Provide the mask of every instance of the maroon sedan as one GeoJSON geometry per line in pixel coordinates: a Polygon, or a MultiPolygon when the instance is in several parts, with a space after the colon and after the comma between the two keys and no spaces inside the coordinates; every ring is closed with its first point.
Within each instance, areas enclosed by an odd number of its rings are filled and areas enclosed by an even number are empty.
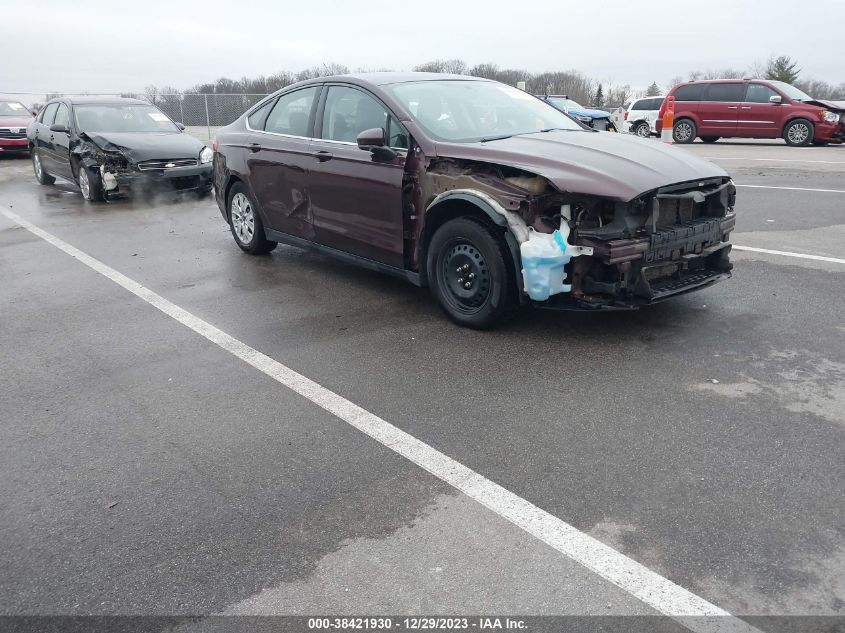
{"type": "Polygon", "coordinates": [[[239,248],[253,254],[270,252],[279,242],[317,251],[429,287],[450,318],[463,325],[484,329],[506,320],[524,303],[574,310],[629,309],[704,287],[730,276],[729,236],[734,226],[735,189],[727,174],[712,163],[663,144],[587,129],[536,97],[501,83],[469,77],[418,73],[377,73],[320,78],[292,85],[262,101],[229,126],[220,130],[214,145],[214,179],[217,202],[239,248]]]}
{"type": "Polygon", "coordinates": [[[14,100],[0,99],[0,152],[4,153],[13,152],[28,152],[28,141],[26,135],[27,127],[33,118],[30,112],[23,104],[14,100]]]}

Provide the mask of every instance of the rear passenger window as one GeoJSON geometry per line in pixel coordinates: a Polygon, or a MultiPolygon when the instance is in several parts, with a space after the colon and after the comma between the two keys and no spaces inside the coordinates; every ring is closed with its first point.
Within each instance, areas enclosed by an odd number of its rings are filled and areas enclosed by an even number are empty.
{"type": "Polygon", "coordinates": [[[714,83],[709,85],[704,97],[704,101],[719,102],[735,102],[742,101],[745,93],[745,84],[741,83],[714,83]]]}
{"type": "Polygon", "coordinates": [[[687,84],[676,89],[673,95],[677,101],[700,101],[702,98],[702,94],[704,86],[703,84],[687,84]]]}
{"type": "Polygon", "coordinates": [[[663,97],[659,97],[657,98],[653,98],[651,101],[651,105],[650,110],[659,110],[662,106],[664,99],[663,97]]]}
{"type": "Polygon", "coordinates": [[[265,131],[274,133],[305,137],[309,136],[308,124],[312,107],[319,87],[315,86],[298,90],[284,95],[279,98],[268,117],[265,126],[265,131]]]}
{"type": "Polygon", "coordinates": [[[275,102],[272,99],[256,110],[247,117],[248,126],[254,130],[264,130],[264,122],[268,112],[272,107],[275,102]]]}
{"type": "Polygon", "coordinates": [[[647,106],[650,100],[648,99],[641,99],[636,101],[630,109],[634,111],[646,110],[650,109],[647,106]]]}
{"type": "Polygon", "coordinates": [[[760,84],[749,84],[745,100],[746,102],[761,103],[768,103],[770,98],[779,94],[767,86],[760,84]]]}

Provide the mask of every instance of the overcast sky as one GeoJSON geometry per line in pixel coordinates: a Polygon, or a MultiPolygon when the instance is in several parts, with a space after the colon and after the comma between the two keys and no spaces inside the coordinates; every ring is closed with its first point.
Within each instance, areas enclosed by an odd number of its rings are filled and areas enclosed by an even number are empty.
{"type": "Polygon", "coordinates": [[[0,42],[0,92],[100,92],[139,91],[149,84],[184,88],[217,78],[268,75],[283,69],[294,71],[325,62],[337,62],[355,68],[408,70],[417,63],[440,58],[460,58],[471,64],[486,62],[533,71],[575,69],[602,81],[644,87],[656,80],[662,84],[693,69],[746,68],[774,54],[788,54],[799,61],[803,76],[845,83],[845,55],[843,47],[843,0],[815,0],[799,8],[790,0],[716,0],[690,5],[665,2],[667,18],[660,20],[661,3],[614,0],[567,2],[520,0],[455,0],[331,2],[239,0],[235,2],[146,0],[138,2],[42,0],[1,0],[4,29],[0,42]]]}

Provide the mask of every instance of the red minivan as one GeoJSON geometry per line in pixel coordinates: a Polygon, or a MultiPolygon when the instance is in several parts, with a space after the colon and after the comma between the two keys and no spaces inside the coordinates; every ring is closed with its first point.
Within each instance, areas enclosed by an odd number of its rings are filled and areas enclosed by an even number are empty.
{"type": "MultiPolygon", "coordinates": [[[[709,144],[723,137],[760,138],[783,138],[789,146],[803,146],[811,144],[842,143],[845,139],[845,110],[831,103],[815,100],[800,90],[784,82],[754,79],[724,80],[692,81],[675,86],[668,94],[675,97],[675,111],[673,138],[675,143],[691,143],[698,137],[709,144]]],[[[657,122],[658,133],[662,128],[662,118],[668,104],[664,99],[657,122]]]]}

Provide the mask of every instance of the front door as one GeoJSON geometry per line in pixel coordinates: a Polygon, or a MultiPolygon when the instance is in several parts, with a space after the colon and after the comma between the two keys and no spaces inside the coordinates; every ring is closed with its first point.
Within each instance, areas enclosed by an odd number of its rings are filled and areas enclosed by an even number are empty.
{"type": "Polygon", "coordinates": [[[313,146],[314,154],[309,182],[316,242],[327,246],[396,267],[404,267],[402,186],[408,143],[407,135],[396,120],[380,102],[367,92],[351,86],[331,85],[328,90],[317,126],[318,134],[313,146]],[[396,153],[391,160],[378,159],[371,151],[359,148],[355,139],[361,131],[382,127],[389,145],[393,145],[396,153]]]}
{"type": "Polygon", "coordinates": [[[707,86],[704,92],[702,101],[699,105],[699,115],[701,124],[697,133],[701,136],[724,136],[728,137],[736,135],[739,116],[739,111],[745,92],[745,84],[741,82],[726,82],[722,83],[712,83],[707,86]]]}
{"type": "Polygon", "coordinates": [[[49,173],[56,173],[56,167],[54,159],[53,142],[52,137],[56,136],[50,129],[59,105],[57,101],[46,106],[36,121],[35,130],[34,146],[43,167],[49,173]]]}
{"type": "Polygon", "coordinates": [[[69,107],[64,103],[60,103],[56,113],[53,125],[63,125],[69,132],[56,132],[50,131],[50,135],[52,147],[52,155],[51,159],[54,164],[54,174],[68,178],[73,179],[70,163],[70,152],[69,148],[70,138],[69,134],[70,124],[69,107]]]}
{"type": "Polygon", "coordinates": [[[775,138],[780,136],[784,109],[783,104],[770,102],[770,97],[781,95],[765,84],[749,83],[745,97],[744,102],[740,104],[740,115],[738,125],[738,132],[740,136],[764,138],[775,138]]]}

